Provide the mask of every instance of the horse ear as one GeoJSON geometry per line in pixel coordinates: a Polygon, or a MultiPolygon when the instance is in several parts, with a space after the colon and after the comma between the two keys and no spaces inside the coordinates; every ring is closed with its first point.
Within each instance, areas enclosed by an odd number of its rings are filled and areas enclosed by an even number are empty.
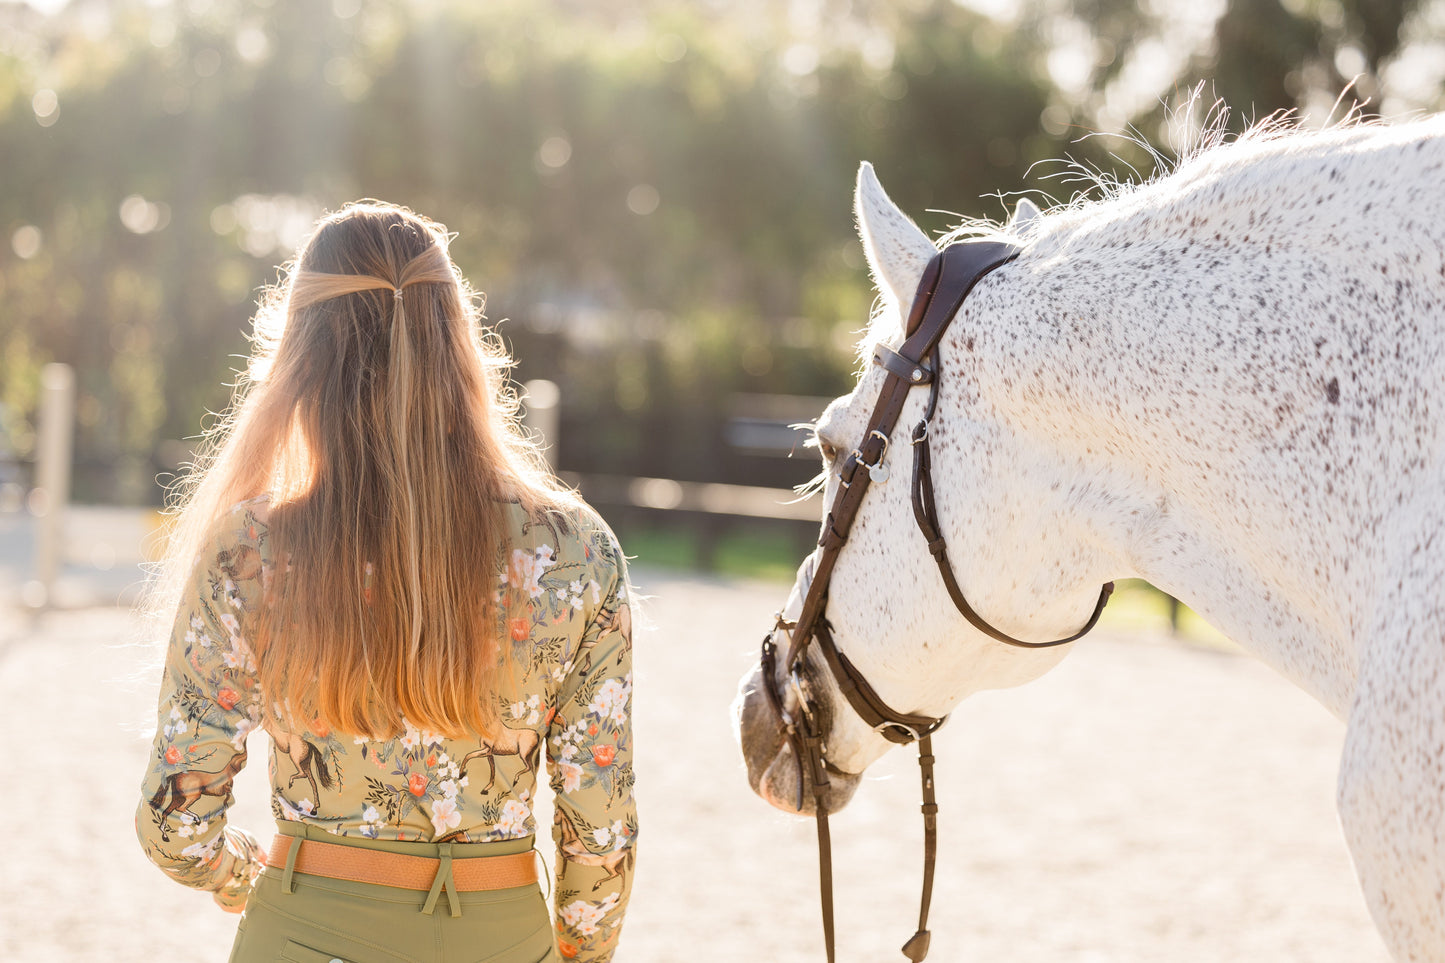
{"type": "Polygon", "coordinates": [[[1021,235],[1042,212],[1036,204],[1027,198],[1021,198],[1016,206],[1008,224],[1009,232],[1021,235]]]}
{"type": "Polygon", "coordinates": [[[924,233],[891,201],[878,180],[871,165],[865,161],[859,167],[855,195],[855,213],[862,242],[875,282],[883,295],[905,310],[910,305],[925,268],[937,250],[924,233]]]}

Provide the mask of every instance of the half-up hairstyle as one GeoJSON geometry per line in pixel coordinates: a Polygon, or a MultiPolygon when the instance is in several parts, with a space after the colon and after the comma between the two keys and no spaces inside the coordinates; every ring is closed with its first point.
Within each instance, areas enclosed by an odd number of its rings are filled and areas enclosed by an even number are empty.
{"type": "Polygon", "coordinates": [[[509,502],[532,514],[575,504],[516,425],[516,400],[504,381],[510,358],[482,324],[480,307],[447,253],[448,236],[441,226],[400,207],[368,200],[327,216],[259,306],[252,359],[230,408],[180,487],[161,604],[172,607],[217,519],[238,502],[267,495],[273,570],[265,607],[252,622],[251,641],[267,702],[282,707],[292,727],[318,726],[381,738],[400,734],[405,724],[451,736],[494,733],[500,723],[495,684],[509,647],[501,645],[497,593],[509,502]]]}

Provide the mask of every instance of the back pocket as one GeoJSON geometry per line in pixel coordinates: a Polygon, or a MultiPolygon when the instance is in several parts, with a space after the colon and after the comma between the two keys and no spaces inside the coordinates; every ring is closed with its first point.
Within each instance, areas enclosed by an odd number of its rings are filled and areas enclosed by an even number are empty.
{"type": "Polygon", "coordinates": [[[348,956],[342,956],[316,950],[291,940],[287,942],[279,954],[279,959],[293,963],[361,963],[356,958],[348,956]]]}

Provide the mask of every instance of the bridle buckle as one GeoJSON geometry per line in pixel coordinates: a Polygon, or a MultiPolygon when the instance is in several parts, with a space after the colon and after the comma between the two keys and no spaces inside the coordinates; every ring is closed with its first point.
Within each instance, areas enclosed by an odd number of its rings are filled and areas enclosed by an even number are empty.
{"type": "Polygon", "coordinates": [[[873,727],[873,731],[892,742],[903,745],[916,742],[922,738],[924,734],[914,727],[900,721],[884,720],[873,727]],[[894,739],[889,736],[889,731],[901,733],[904,737],[903,739],[894,739]]]}
{"type": "Polygon", "coordinates": [[[852,452],[853,457],[858,465],[867,470],[871,482],[881,484],[887,481],[890,475],[890,471],[884,463],[889,445],[889,436],[878,429],[873,429],[864,443],[864,447],[874,437],[879,438],[883,444],[875,462],[870,464],[864,458],[861,448],[855,448],[852,452]]]}

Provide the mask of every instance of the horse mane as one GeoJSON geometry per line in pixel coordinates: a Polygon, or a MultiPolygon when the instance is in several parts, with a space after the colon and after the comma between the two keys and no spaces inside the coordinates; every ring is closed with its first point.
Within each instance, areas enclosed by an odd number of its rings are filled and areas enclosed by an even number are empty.
{"type": "MultiPolygon", "coordinates": [[[[1231,111],[1221,99],[1202,109],[1202,88],[1198,88],[1171,113],[1167,124],[1174,138],[1168,149],[1151,144],[1135,127],[1121,133],[1088,132],[1079,141],[1104,136],[1122,138],[1149,155],[1153,167],[1146,175],[1111,150],[1125,174],[1069,155],[1035,163],[1028,171],[1055,164],[1059,170],[1040,174],[1042,180],[1056,181],[1073,189],[1065,200],[1039,189],[992,194],[1003,206],[1026,197],[1038,204],[1041,213],[1018,231],[993,218],[962,216],[933,242],[940,248],[971,237],[1024,243],[1095,213],[1105,206],[1125,202],[1133,196],[1167,181],[1180,181],[1239,164],[1271,147],[1309,144],[1383,126],[1384,120],[1364,114],[1364,103],[1352,102],[1336,117],[1348,89],[1341,94],[1323,127],[1307,127],[1295,110],[1280,110],[1237,132],[1230,128],[1231,111]]],[[[898,316],[881,296],[875,299],[857,350],[857,365],[865,370],[876,344],[898,334],[898,316]]]]}
{"type": "MultiPolygon", "coordinates": [[[[1042,189],[994,194],[1002,204],[1009,198],[1030,197],[1046,216],[1075,211],[1121,198],[1177,175],[1183,176],[1204,159],[1223,161],[1239,156],[1232,152],[1282,141],[1305,142],[1327,136],[1383,126],[1383,118],[1365,114],[1366,103],[1355,101],[1345,104],[1348,87],[1340,95],[1323,124],[1311,128],[1295,109],[1282,109],[1253,122],[1239,132],[1231,129],[1232,110],[1220,98],[1204,106],[1202,85],[1168,114],[1165,124],[1172,142],[1166,147],[1157,146],[1132,126],[1121,132],[1088,131],[1075,142],[1107,137],[1127,141],[1150,158],[1152,169],[1145,175],[1114,151],[1107,152],[1127,174],[1067,155],[1033,163],[1025,176],[1031,176],[1037,168],[1057,165],[1058,170],[1040,174],[1040,178],[1065,184],[1074,189],[1063,201],[1042,189]]],[[[970,220],[940,237],[941,245],[963,236],[971,236],[976,225],[970,220]]]]}

